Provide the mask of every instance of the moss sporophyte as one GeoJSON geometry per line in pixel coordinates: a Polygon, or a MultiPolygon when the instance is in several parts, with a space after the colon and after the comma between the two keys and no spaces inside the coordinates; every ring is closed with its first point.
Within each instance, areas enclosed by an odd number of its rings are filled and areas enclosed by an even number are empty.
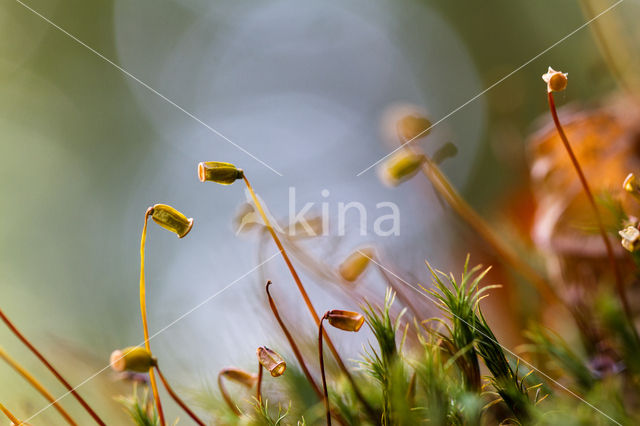
{"type": "MultiPolygon", "coordinates": [[[[193,219],[189,219],[183,214],[172,207],[164,204],[157,204],[148,208],[145,213],[140,245],[140,268],[139,291],[140,307],[143,329],[145,349],[151,355],[150,341],[147,317],[145,276],[145,249],[148,220],[150,216],[160,226],[174,233],[181,239],[188,234],[193,225],[193,219]]],[[[154,372],[154,368],[151,365],[148,370],[152,391],[161,426],[165,426],[166,422],[159,394],[154,372]]]]}
{"type": "MultiPolygon", "coordinates": [[[[309,312],[317,325],[320,325],[321,320],[301,280],[299,275],[293,265],[288,254],[270,221],[245,172],[241,169],[229,163],[211,161],[199,163],[197,168],[198,172],[198,177],[201,182],[209,181],[226,185],[228,185],[240,179],[244,181],[256,208],[263,221],[266,228],[284,260],[309,312]]],[[[362,393],[352,375],[337,351],[331,339],[326,335],[326,343],[334,356],[339,366],[349,381],[357,398],[363,405],[368,415],[372,419],[376,419],[378,415],[362,393]]]]}

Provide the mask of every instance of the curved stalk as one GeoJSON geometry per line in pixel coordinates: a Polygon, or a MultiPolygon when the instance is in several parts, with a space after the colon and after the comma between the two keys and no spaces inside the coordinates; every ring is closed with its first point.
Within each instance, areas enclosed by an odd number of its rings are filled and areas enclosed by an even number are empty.
{"type": "MultiPolygon", "coordinates": [[[[151,353],[147,318],[146,299],[145,273],[144,266],[147,225],[149,216],[153,213],[153,208],[149,207],[145,213],[144,222],[141,238],[140,251],[140,271],[139,292],[141,312],[142,321],[144,336],[146,350],[151,353]]],[[[153,367],[150,367],[149,372],[150,382],[155,403],[158,413],[161,426],[165,426],[166,424],[155,377],[153,367]]]]}
{"type": "Polygon", "coordinates": [[[242,413],[233,402],[224,385],[223,378],[223,372],[218,373],[218,386],[221,394],[224,400],[227,405],[232,411],[236,416],[240,417],[242,413]]]}
{"type": "Polygon", "coordinates": [[[323,354],[323,337],[324,331],[323,324],[323,320],[327,318],[328,313],[327,311],[320,321],[318,328],[318,348],[320,367],[321,375],[322,379],[324,400],[326,417],[327,422],[327,426],[331,426],[331,417],[327,386],[325,372],[323,354]]]}
{"type": "Polygon", "coordinates": [[[271,309],[273,314],[285,335],[303,372],[313,389],[320,398],[322,398],[322,394],[319,388],[315,382],[309,371],[301,353],[293,337],[287,328],[279,314],[277,307],[269,291],[269,287],[272,283],[268,281],[265,287],[271,309]]]}
{"type": "MultiPolygon", "coordinates": [[[[243,179],[248,189],[256,207],[270,234],[281,254],[293,278],[309,312],[318,326],[320,325],[320,318],[317,313],[300,278],[280,240],[272,226],[262,206],[245,174],[244,173],[243,179]]],[[[355,382],[353,377],[342,360],[329,336],[325,334],[326,343],[334,356],[339,366],[349,381],[357,398],[362,404],[372,420],[377,419],[377,415],[374,409],[366,400],[355,382]]]]}
{"type": "Polygon", "coordinates": [[[621,272],[612,247],[611,242],[608,237],[598,208],[585,176],[579,163],[572,149],[568,139],[559,120],[552,90],[548,92],[548,98],[549,108],[556,128],[576,172],[593,211],[599,231],[605,245],[608,259],[614,274],[616,289],[619,298],[627,321],[638,343],[640,344],[640,337],[634,324],[632,311],[625,291],[621,272]]]}
{"type": "Polygon", "coordinates": [[[32,375],[14,359],[0,346],[0,357],[39,392],[60,414],[67,422],[69,425],[76,426],[77,424],[66,411],[46,388],[32,375]]]}
{"type": "Polygon", "coordinates": [[[20,341],[32,352],[63,385],[66,388],[91,416],[98,425],[105,426],[105,424],[97,414],[89,405],[63,377],[57,370],[31,343],[15,326],[4,313],[0,308],[0,318],[20,341]]]}
{"type": "Polygon", "coordinates": [[[185,412],[194,422],[201,426],[206,426],[206,424],[201,420],[198,417],[174,391],[167,381],[162,372],[156,364],[155,368],[162,383],[169,394],[173,399],[185,412]]]}
{"type": "Polygon", "coordinates": [[[256,398],[259,404],[262,405],[261,390],[262,381],[263,377],[263,367],[261,363],[259,361],[259,368],[257,386],[256,394],[256,398]]]}

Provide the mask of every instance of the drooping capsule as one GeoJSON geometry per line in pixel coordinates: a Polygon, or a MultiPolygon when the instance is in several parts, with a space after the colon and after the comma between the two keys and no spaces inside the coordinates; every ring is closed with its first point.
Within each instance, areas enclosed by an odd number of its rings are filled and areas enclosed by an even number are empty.
{"type": "Polygon", "coordinates": [[[170,231],[175,233],[180,238],[182,238],[188,234],[193,225],[193,218],[188,218],[183,214],[171,206],[163,204],[157,204],[152,207],[152,218],[157,224],[170,231]]]}
{"type": "Polygon", "coordinates": [[[272,377],[277,377],[281,375],[285,372],[286,368],[286,363],[280,355],[274,351],[264,346],[257,348],[257,356],[260,363],[265,369],[269,371],[272,377]]]}

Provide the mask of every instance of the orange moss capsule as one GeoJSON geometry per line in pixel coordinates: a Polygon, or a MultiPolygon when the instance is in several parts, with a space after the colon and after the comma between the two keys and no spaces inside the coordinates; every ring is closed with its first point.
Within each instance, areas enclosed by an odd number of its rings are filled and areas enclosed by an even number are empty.
{"type": "Polygon", "coordinates": [[[238,368],[232,367],[222,369],[218,374],[226,379],[242,385],[248,388],[252,388],[256,384],[257,380],[257,376],[238,368]]]}
{"type": "Polygon", "coordinates": [[[152,219],[159,225],[168,230],[177,234],[179,238],[182,238],[188,234],[193,225],[193,218],[188,218],[183,214],[171,206],[163,204],[157,204],[152,207],[152,219]]]}
{"type": "Polygon", "coordinates": [[[327,312],[326,317],[328,321],[332,326],[340,329],[345,331],[349,331],[356,332],[360,330],[365,321],[364,316],[356,312],[339,310],[332,310],[327,312]]]}
{"type": "Polygon", "coordinates": [[[198,176],[200,181],[203,182],[209,181],[218,183],[224,185],[229,185],[233,183],[238,179],[242,179],[244,175],[243,170],[238,168],[233,164],[222,162],[209,161],[207,162],[202,162],[198,164],[198,176]]]}
{"type": "Polygon", "coordinates": [[[272,350],[264,346],[257,349],[257,356],[260,363],[263,367],[269,371],[272,377],[276,377],[281,376],[285,372],[286,368],[286,364],[283,358],[279,354],[272,350]]]}
{"type": "Polygon", "coordinates": [[[149,371],[149,369],[157,365],[157,360],[153,357],[149,351],[144,348],[135,346],[113,351],[110,357],[111,368],[117,372],[130,371],[143,373],[149,371]]]}
{"type": "Polygon", "coordinates": [[[568,74],[553,70],[550,66],[547,73],[543,74],[542,78],[547,84],[548,92],[554,92],[563,91],[567,87],[568,81],[568,74]]]}
{"type": "Polygon", "coordinates": [[[417,115],[407,115],[400,119],[397,124],[397,129],[399,137],[404,141],[409,141],[427,136],[430,132],[432,125],[431,121],[425,117],[417,115]]]}
{"type": "Polygon", "coordinates": [[[339,274],[347,281],[352,282],[358,279],[366,269],[374,255],[373,249],[369,247],[365,247],[357,250],[348,256],[338,269],[339,274]]]}

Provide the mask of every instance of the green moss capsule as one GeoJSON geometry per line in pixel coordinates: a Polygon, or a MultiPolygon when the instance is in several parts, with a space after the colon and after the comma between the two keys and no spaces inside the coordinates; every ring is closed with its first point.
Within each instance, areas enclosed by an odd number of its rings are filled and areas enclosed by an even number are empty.
{"type": "Polygon", "coordinates": [[[419,170],[425,158],[423,154],[418,154],[406,149],[401,149],[395,153],[388,159],[384,162],[379,170],[380,177],[385,184],[389,186],[396,186],[414,176],[419,170]]]}
{"type": "Polygon", "coordinates": [[[110,357],[111,368],[116,372],[130,371],[143,373],[148,371],[157,364],[157,360],[153,357],[149,351],[141,347],[135,346],[113,351],[110,357]]]}
{"type": "Polygon", "coordinates": [[[171,206],[163,204],[157,204],[152,207],[152,219],[159,225],[168,230],[177,234],[179,238],[181,238],[187,235],[193,226],[193,218],[188,218],[183,214],[171,206]]]}
{"type": "Polygon", "coordinates": [[[202,162],[198,164],[198,177],[201,182],[212,181],[224,185],[229,185],[235,182],[235,181],[244,177],[243,170],[238,168],[232,164],[223,162],[208,161],[210,162],[202,162]]]}

